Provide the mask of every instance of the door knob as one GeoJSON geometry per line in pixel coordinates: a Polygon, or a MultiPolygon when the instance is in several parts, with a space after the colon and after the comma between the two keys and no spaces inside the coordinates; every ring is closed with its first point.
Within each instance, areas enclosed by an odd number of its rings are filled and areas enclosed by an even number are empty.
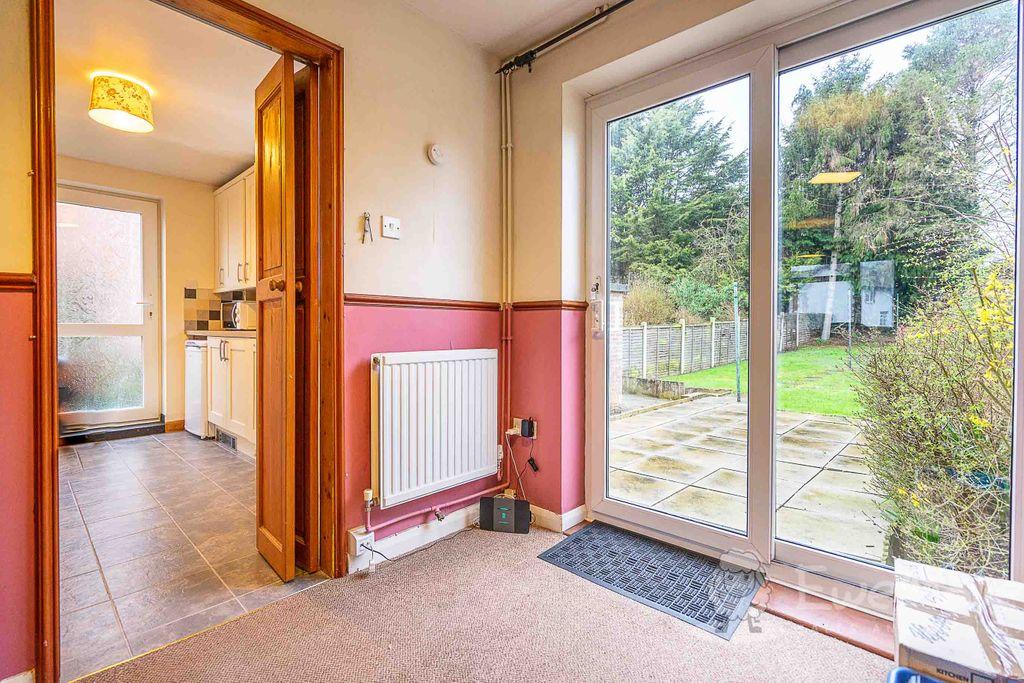
{"type": "Polygon", "coordinates": [[[271,280],[268,285],[271,291],[285,291],[285,279],[279,279],[277,280],[271,280]]]}

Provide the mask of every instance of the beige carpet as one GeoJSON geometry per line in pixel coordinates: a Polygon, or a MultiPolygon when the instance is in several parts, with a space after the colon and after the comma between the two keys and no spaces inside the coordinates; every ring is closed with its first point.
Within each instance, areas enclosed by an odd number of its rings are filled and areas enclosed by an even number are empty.
{"type": "Polygon", "coordinates": [[[892,663],[839,641],[769,615],[757,618],[758,633],[743,623],[729,642],[577,577],[536,558],[537,554],[562,538],[557,534],[533,530],[527,537],[470,530],[395,563],[384,563],[374,575],[330,581],[179,643],[96,675],[94,681],[687,681],[882,682],[892,663]]]}

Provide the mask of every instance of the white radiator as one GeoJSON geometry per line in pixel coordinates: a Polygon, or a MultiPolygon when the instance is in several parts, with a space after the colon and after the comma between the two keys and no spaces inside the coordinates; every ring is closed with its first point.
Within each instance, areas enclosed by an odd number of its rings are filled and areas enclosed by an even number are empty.
{"type": "Polygon", "coordinates": [[[371,437],[372,487],[381,508],[387,508],[474,480],[497,474],[501,453],[498,439],[497,414],[497,351],[493,349],[460,350],[374,354],[371,359],[371,437]]]}

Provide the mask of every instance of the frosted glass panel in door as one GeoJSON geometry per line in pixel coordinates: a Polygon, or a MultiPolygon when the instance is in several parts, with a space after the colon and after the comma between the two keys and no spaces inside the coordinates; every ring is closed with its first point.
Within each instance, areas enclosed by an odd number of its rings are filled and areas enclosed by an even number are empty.
{"type": "Polygon", "coordinates": [[[139,213],[65,203],[57,203],[57,228],[59,248],[57,252],[58,323],[103,324],[141,324],[144,311],[139,302],[143,301],[142,217],[139,213]]]}
{"type": "Polygon", "coordinates": [[[100,337],[58,337],[58,355],[60,362],[58,369],[59,383],[62,389],[62,408],[66,411],[97,411],[139,407],[143,406],[144,366],[142,336],[104,336],[100,337]]]}

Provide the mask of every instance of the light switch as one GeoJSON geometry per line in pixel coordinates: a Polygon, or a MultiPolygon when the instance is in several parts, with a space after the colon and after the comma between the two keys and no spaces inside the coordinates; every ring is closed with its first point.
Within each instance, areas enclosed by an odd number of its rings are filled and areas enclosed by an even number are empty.
{"type": "Polygon", "coordinates": [[[388,216],[382,216],[381,236],[385,238],[396,239],[400,239],[401,235],[401,222],[399,218],[388,216]]]}

